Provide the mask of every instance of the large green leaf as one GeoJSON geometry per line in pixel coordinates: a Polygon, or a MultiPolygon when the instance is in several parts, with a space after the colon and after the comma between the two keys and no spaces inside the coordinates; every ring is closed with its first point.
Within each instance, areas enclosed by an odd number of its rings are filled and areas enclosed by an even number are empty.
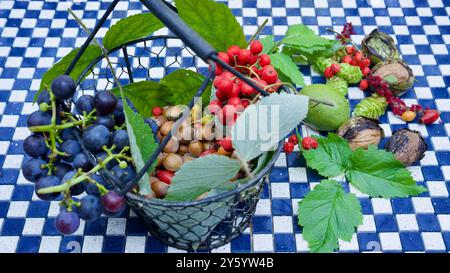
{"type": "Polygon", "coordinates": [[[208,155],[183,164],[181,168],[172,179],[168,193],[165,198],[166,200],[175,201],[186,201],[193,200],[205,193],[227,182],[235,176],[241,168],[240,164],[237,160],[229,158],[225,156],[213,155],[208,155]]]}
{"type": "Polygon", "coordinates": [[[319,36],[315,34],[313,30],[302,24],[299,24],[290,26],[289,27],[283,39],[283,43],[297,46],[307,48],[313,48],[317,46],[329,46],[332,42],[332,41],[319,36]]]}
{"type": "Polygon", "coordinates": [[[263,49],[262,54],[268,54],[273,52],[276,46],[273,35],[268,35],[261,39],[260,40],[260,41],[263,45],[263,49]]]}
{"type": "MultiPolygon", "coordinates": [[[[167,86],[156,82],[148,81],[141,81],[139,82],[132,83],[123,86],[123,90],[126,96],[132,103],[142,117],[148,117],[152,116],[152,108],[155,106],[164,106],[169,105],[171,101],[172,93],[171,89],[167,86]]],[[[118,96],[120,95],[119,88],[116,88],[111,91],[118,96]]]]}
{"type": "MultiPolygon", "coordinates": [[[[205,79],[204,76],[191,70],[181,69],[174,72],[165,76],[160,82],[160,83],[168,86],[172,91],[172,96],[170,100],[172,105],[184,104],[184,105],[188,104],[195,95],[199,89],[205,79]]],[[[203,105],[207,105],[209,102],[211,94],[211,83],[203,93],[202,98],[203,105]]]]}
{"type": "Polygon", "coordinates": [[[305,86],[304,78],[303,75],[300,70],[290,57],[282,53],[275,53],[270,55],[271,60],[271,64],[275,67],[276,70],[282,72],[282,74],[288,77],[292,83],[293,83],[299,86],[305,86]]]}
{"type": "Polygon", "coordinates": [[[180,16],[186,23],[218,51],[226,51],[232,45],[237,45],[243,48],[247,48],[247,43],[242,29],[229,8],[225,4],[216,2],[212,0],[176,0],[175,2],[180,16]]]}
{"type": "Polygon", "coordinates": [[[336,180],[324,180],[305,196],[305,198],[299,202],[298,211],[298,224],[304,227],[302,232],[304,239],[308,241],[311,252],[331,252],[338,248],[338,240],[339,238],[345,241],[350,241],[355,232],[355,228],[362,223],[363,218],[359,201],[354,194],[346,193],[341,185],[336,180]]]}
{"type": "MultiPolygon", "coordinates": [[[[155,141],[152,130],[148,124],[146,124],[141,116],[133,111],[125,100],[123,100],[123,104],[126,121],[126,127],[129,138],[132,157],[138,172],[143,168],[146,162],[157,148],[159,146],[155,141]]],[[[141,194],[145,195],[151,193],[150,182],[150,173],[155,169],[156,161],[147,172],[139,181],[139,189],[141,194]]]]}
{"type": "Polygon", "coordinates": [[[313,149],[307,150],[303,149],[302,151],[307,163],[307,166],[318,171],[319,174],[326,177],[334,177],[344,173],[348,166],[349,158],[352,152],[347,141],[335,134],[329,133],[327,138],[322,137],[316,138],[319,144],[318,149],[313,149]]]}
{"type": "Polygon", "coordinates": [[[381,197],[385,198],[398,197],[406,197],[412,195],[416,195],[425,192],[426,188],[417,185],[409,172],[400,161],[396,160],[394,154],[383,150],[379,150],[374,146],[369,146],[367,151],[360,148],[354,151],[350,158],[350,168],[346,173],[348,180],[362,192],[372,197],[381,197]]]}
{"type": "Polygon", "coordinates": [[[164,27],[163,23],[158,20],[152,13],[140,13],[122,19],[112,26],[110,28],[106,33],[103,42],[104,47],[109,50],[125,44],[126,43],[140,38],[144,38],[148,36],[152,33],[164,27]]]}
{"type": "Polygon", "coordinates": [[[240,157],[248,161],[252,160],[264,152],[273,150],[281,140],[297,126],[306,116],[308,108],[308,97],[304,96],[284,93],[274,93],[269,96],[263,97],[259,103],[250,105],[238,118],[236,122],[231,129],[233,146],[240,157]]]}
{"type": "MultiPolygon", "coordinates": [[[[73,50],[52,66],[43,76],[41,80],[40,86],[38,91],[34,98],[34,102],[37,101],[38,95],[44,90],[46,85],[50,86],[52,81],[59,75],[63,75],[78,52],[79,48],[73,50]]],[[[101,49],[96,45],[89,45],[78,61],[73,69],[69,75],[76,81],[87,68],[90,64],[102,55],[101,49]]],[[[89,75],[88,72],[85,77],[89,75]]]]}

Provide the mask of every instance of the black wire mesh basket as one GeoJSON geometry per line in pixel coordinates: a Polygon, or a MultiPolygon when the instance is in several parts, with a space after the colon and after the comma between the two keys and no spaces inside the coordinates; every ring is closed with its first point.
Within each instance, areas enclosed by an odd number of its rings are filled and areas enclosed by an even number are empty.
{"type": "MultiPolygon", "coordinates": [[[[281,145],[274,151],[266,153],[266,165],[253,178],[233,190],[219,193],[211,193],[203,199],[185,202],[172,202],[159,199],[148,199],[141,195],[130,192],[132,188],[152,164],[172,136],[170,132],[162,141],[142,170],[137,170],[137,177],[122,188],[116,179],[108,170],[102,170],[101,175],[119,191],[126,195],[127,201],[131,208],[143,221],[152,235],[167,245],[186,250],[207,250],[218,247],[227,243],[239,235],[249,226],[261,193],[268,178],[269,173],[281,151],[281,145]]],[[[122,84],[130,83],[143,80],[159,80],[165,75],[179,69],[190,69],[207,76],[202,86],[198,91],[196,97],[200,97],[203,92],[214,77],[216,62],[253,87],[263,95],[269,94],[230,66],[218,59],[213,49],[179,19],[173,7],[160,0],[148,1],[140,1],[163,22],[175,35],[152,36],[130,42],[108,52],[109,57],[116,71],[116,75],[122,84]]],[[[98,57],[84,72],[78,80],[79,92],[96,92],[110,89],[115,87],[115,83],[103,57],[98,57]]],[[[75,64],[119,0],[115,0],[101,19],[65,74],[69,74],[75,64]]],[[[189,108],[193,107],[195,98],[188,104],[189,108]]]]}

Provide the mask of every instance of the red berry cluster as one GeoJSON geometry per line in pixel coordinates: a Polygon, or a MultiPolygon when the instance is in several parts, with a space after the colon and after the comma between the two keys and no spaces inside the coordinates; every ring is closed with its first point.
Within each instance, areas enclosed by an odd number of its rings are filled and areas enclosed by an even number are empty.
{"type": "MultiPolygon", "coordinates": [[[[222,124],[227,125],[233,125],[239,113],[245,109],[258,94],[257,90],[236,77],[230,72],[225,70],[218,64],[216,71],[216,77],[213,83],[216,90],[216,100],[211,101],[208,107],[210,113],[217,115],[222,124]]],[[[224,62],[230,65],[253,81],[256,85],[269,92],[276,92],[281,84],[275,69],[271,64],[270,57],[266,54],[262,54],[263,46],[260,41],[255,40],[250,43],[249,49],[242,49],[236,45],[231,46],[226,52],[218,52],[218,58],[224,62]]]]}
{"type": "Polygon", "coordinates": [[[354,30],[351,22],[345,24],[341,33],[336,36],[336,39],[340,40],[343,45],[347,44],[348,40],[352,39],[351,38],[351,35],[356,34],[356,32],[354,30]]]}
{"type": "Polygon", "coordinates": [[[284,148],[284,152],[288,154],[292,153],[294,149],[295,145],[299,144],[298,143],[298,139],[296,135],[291,135],[288,140],[289,141],[285,142],[283,148],[284,148]]]}
{"type": "MultiPolygon", "coordinates": [[[[350,45],[346,47],[346,52],[347,54],[342,57],[340,61],[342,63],[346,63],[350,65],[359,67],[363,75],[367,76],[371,71],[370,67],[371,63],[370,59],[363,53],[353,46],[350,45]]],[[[331,78],[340,71],[340,66],[337,64],[333,64],[326,68],[324,74],[326,78],[331,78]]],[[[364,83],[363,85],[359,87],[363,90],[367,89],[368,85],[367,87],[364,83]]]]}

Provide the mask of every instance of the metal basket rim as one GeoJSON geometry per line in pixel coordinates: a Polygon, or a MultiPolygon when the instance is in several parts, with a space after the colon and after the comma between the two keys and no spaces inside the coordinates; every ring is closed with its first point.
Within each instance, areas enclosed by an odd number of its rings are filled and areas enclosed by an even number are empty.
{"type": "MultiPolygon", "coordinates": [[[[252,179],[251,179],[241,186],[237,187],[236,189],[198,200],[178,202],[166,201],[162,199],[153,198],[151,199],[147,199],[141,195],[128,192],[126,195],[127,198],[149,205],[153,205],[165,207],[184,207],[202,205],[208,203],[216,202],[222,199],[224,199],[237,194],[255,185],[270,171],[281,152],[284,139],[278,143],[277,149],[273,150],[274,153],[272,157],[265,167],[252,179]]],[[[107,52],[108,55],[128,46],[137,43],[159,39],[177,39],[182,41],[179,37],[172,35],[151,35],[144,38],[136,39],[116,47],[107,52]]],[[[104,58],[103,54],[91,62],[86,69],[82,72],[77,81],[77,86],[79,86],[84,79],[85,75],[104,58]]]]}

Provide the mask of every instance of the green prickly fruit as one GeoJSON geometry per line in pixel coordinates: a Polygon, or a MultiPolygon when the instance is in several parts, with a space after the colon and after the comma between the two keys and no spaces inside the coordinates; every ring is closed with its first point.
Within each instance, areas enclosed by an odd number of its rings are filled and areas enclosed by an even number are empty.
{"type": "Polygon", "coordinates": [[[348,85],[347,81],[339,77],[336,77],[336,76],[329,79],[328,78],[326,85],[337,90],[340,93],[345,96],[348,94],[348,85]]]}
{"type": "Polygon", "coordinates": [[[360,67],[351,65],[346,63],[340,63],[340,71],[336,74],[340,77],[346,80],[348,84],[356,84],[360,82],[363,76],[360,67]]]}

